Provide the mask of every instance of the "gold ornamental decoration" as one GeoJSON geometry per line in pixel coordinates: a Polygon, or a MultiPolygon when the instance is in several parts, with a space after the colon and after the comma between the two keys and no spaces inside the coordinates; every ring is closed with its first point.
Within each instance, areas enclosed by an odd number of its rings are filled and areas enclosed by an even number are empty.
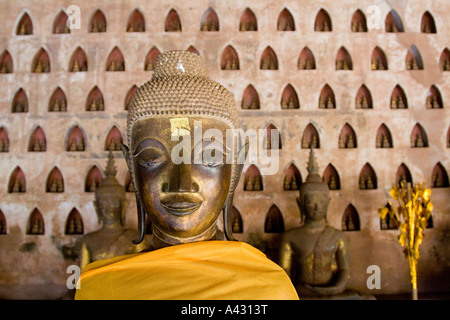
{"type": "Polygon", "coordinates": [[[420,256],[419,247],[422,243],[424,235],[424,229],[426,228],[433,209],[431,201],[431,191],[421,182],[412,189],[411,183],[407,181],[406,186],[402,180],[399,187],[395,184],[390,191],[391,197],[399,203],[396,209],[389,201],[389,206],[379,209],[380,219],[385,219],[387,215],[400,226],[400,234],[398,238],[399,243],[404,249],[405,256],[408,258],[410,271],[412,291],[412,300],[418,300],[417,283],[417,262],[420,256]]]}

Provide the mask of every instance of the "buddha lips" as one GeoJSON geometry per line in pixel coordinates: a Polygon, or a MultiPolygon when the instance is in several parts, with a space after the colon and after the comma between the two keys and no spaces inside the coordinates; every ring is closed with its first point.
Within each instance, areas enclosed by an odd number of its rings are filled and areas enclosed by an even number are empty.
{"type": "Polygon", "coordinates": [[[203,202],[203,199],[198,194],[194,193],[183,193],[173,193],[169,194],[161,195],[161,204],[167,212],[177,216],[183,216],[188,215],[194,212],[199,209],[203,202]]]}

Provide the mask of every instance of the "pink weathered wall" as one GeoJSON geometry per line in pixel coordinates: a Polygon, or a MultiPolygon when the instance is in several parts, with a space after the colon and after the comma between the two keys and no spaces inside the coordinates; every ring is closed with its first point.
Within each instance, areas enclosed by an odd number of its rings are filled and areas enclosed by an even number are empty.
{"type": "MultiPolygon", "coordinates": [[[[283,191],[283,175],[290,163],[295,163],[304,181],[307,175],[306,166],[309,150],[300,148],[303,129],[310,123],[318,129],[321,145],[316,154],[321,174],[331,162],[338,172],[342,189],[332,191],[328,217],[329,224],[340,229],[343,211],[351,203],[359,213],[361,231],[347,232],[352,269],[351,287],[370,294],[409,292],[408,264],[396,239],[398,230],[381,230],[377,210],[391,200],[388,192],[402,163],[407,164],[415,184],[422,180],[430,187],[433,167],[439,162],[449,171],[450,163],[447,133],[449,126],[450,73],[439,70],[439,56],[449,46],[448,1],[325,1],[190,1],[76,1],[81,10],[81,28],[68,34],[52,34],[53,22],[59,12],[74,3],[70,1],[14,1],[0,0],[0,52],[8,50],[14,62],[14,73],[0,75],[0,126],[7,130],[10,143],[9,153],[0,153],[0,208],[7,221],[7,235],[0,235],[0,298],[59,298],[65,293],[66,267],[74,263],[68,251],[80,236],[64,234],[66,219],[72,208],[77,208],[83,219],[85,234],[99,228],[93,205],[94,194],[84,192],[84,180],[92,165],[105,169],[107,153],[103,148],[108,131],[115,125],[125,134],[126,126],[125,95],[134,84],[141,85],[151,77],[152,71],[144,71],[145,56],[154,45],[161,51],[184,50],[193,45],[205,60],[211,77],[233,92],[244,129],[261,129],[272,123],[281,131],[282,144],[278,174],[263,177],[264,191],[243,192],[243,178],[239,183],[234,204],[242,216],[245,233],[235,235],[239,239],[262,247],[267,240],[271,258],[279,235],[264,233],[265,215],[274,203],[282,213],[286,230],[299,226],[300,216],[296,201],[297,191],[283,191]],[[381,28],[362,33],[351,32],[350,22],[355,11],[360,8],[369,20],[369,5],[376,5],[380,10],[381,28]],[[67,133],[75,125],[79,125],[87,136],[86,151],[72,153],[64,150],[67,133]],[[55,165],[60,169],[64,178],[65,190],[62,194],[45,193],[46,177],[55,165]],[[26,222],[34,207],[39,209],[45,221],[45,235],[26,235],[26,222]],[[368,161],[376,172],[378,188],[374,190],[359,190],[359,172],[368,161]],[[45,131],[48,150],[37,153],[27,151],[29,137],[37,124],[45,131]],[[17,165],[26,175],[27,193],[7,193],[10,175],[17,165]],[[85,112],[86,95],[97,85],[104,95],[105,111],[85,112]],[[350,124],[356,133],[358,147],[354,149],[338,149],[338,136],[345,123],[350,124]],[[241,101],[244,90],[251,83],[258,92],[261,106],[260,110],[241,110],[241,101]],[[86,52],[89,71],[74,73],[68,71],[70,57],[79,46],[86,52]],[[31,72],[33,58],[41,47],[49,53],[51,73],[36,74],[31,72]],[[300,109],[282,110],[280,106],[282,92],[288,83],[292,85],[299,97],[300,109]],[[146,32],[126,33],[126,21],[136,7],[143,13],[146,25],[146,32]],[[222,52],[230,44],[238,53],[240,70],[220,70],[222,52]],[[106,62],[109,54],[117,45],[125,59],[125,72],[106,72],[106,62]],[[218,32],[200,31],[201,17],[209,7],[215,9],[221,26],[218,32]],[[394,141],[393,149],[375,149],[376,131],[383,122],[388,126],[394,141]],[[67,112],[48,112],[49,98],[59,85],[67,97],[67,112]],[[258,32],[239,32],[239,19],[247,6],[254,12],[258,22],[258,32]],[[405,33],[387,33],[384,29],[384,19],[392,8],[401,16],[405,33]],[[405,59],[409,47],[414,44],[420,50],[425,70],[406,70],[405,59]],[[326,83],[332,88],[336,101],[336,110],[318,110],[319,93],[326,83]],[[390,95],[397,83],[404,89],[408,103],[408,110],[390,110],[390,95]],[[107,19],[107,33],[88,33],[89,18],[100,8],[107,19]],[[355,95],[362,84],[366,85],[372,95],[373,110],[355,109],[355,95]],[[428,137],[429,148],[410,148],[410,132],[420,122],[428,137]],[[367,267],[374,264],[381,267],[382,289],[375,291],[366,288],[367,267]],[[29,113],[11,113],[12,98],[19,88],[25,89],[29,103],[29,113]],[[333,30],[329,32],[314,32],[314,17],[322,7],[330,14],[333,30]],[[425,109],[426,92],[434,83],[441,92],[444,109],[425,109]],[[377,45],[386,53],[389,67],[386,71],[371,71],[371,54],[377,45]],[[279,70],[260,70],[260,58],[267,45],[276,52],[279,70]],[[297,70],[299,53],[306,45],[314,53],[316,70],[297,70]],[[338,51],[343,45],[352,58],[353,70],[335,71],[335,59],[338,51]],[[296,31],[277,31],[277,17],[285,7],[292,13],[296,31]],[[182,32],[164,32],[164,19],[172,7],[181,18],[182,32]],[[15,35],[17,25],[24,11],[30,15],[33,25],[33,35],[15,35]],[[437,26],[437,34],[420,33],[420,23],[423,13],[429,10],[437,26]]],[[[448,291],[450,195],[449,188],[432,188],[434,228],[426,230],[419,263],[419,291],[448,291]]],[[[136,227],[136,209],[133,194],[128,193],[127,226],[136,227]]],[[[121,152],[114,152],[118,180],[123,184],[127,171],[121,152]]]]}

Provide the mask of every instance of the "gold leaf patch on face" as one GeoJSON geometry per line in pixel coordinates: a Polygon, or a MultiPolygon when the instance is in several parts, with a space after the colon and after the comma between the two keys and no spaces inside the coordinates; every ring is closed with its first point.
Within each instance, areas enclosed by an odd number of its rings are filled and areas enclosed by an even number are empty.
{"type": "Polygon", "coordinates": [[[174,137],[182,136],[191,134],[190,133],[190,129],[189,120],[188,118],[172,118],[170,119],[171,129],[171,136],[174,137]]]}

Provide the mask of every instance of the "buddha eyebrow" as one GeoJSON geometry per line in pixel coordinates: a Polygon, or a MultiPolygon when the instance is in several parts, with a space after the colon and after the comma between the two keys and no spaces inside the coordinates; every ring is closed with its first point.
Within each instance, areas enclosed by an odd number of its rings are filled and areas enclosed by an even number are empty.
{"type": "Polygon", "coordinates": [[[139,155],[142,151],[148,148],[154,148],[159,149],[165,152],[166,152],[166,148],[165,147],[162,143],[157,140],[149,138],[142,140],[137,146],[133,152],[133,156],[135,157],[139,155]]]}
{"type": "Polygon", "coordinates": [[[211,147],[219,147],[224,148],[221,150],[225,153],[230,153],[231,151],[231,149],[225,144],[219,140],[216,140],[214,139],[210,141],[201,141],[194,146],[194,149],[199,147],[200,146],[204,148],[211,147]]]}

